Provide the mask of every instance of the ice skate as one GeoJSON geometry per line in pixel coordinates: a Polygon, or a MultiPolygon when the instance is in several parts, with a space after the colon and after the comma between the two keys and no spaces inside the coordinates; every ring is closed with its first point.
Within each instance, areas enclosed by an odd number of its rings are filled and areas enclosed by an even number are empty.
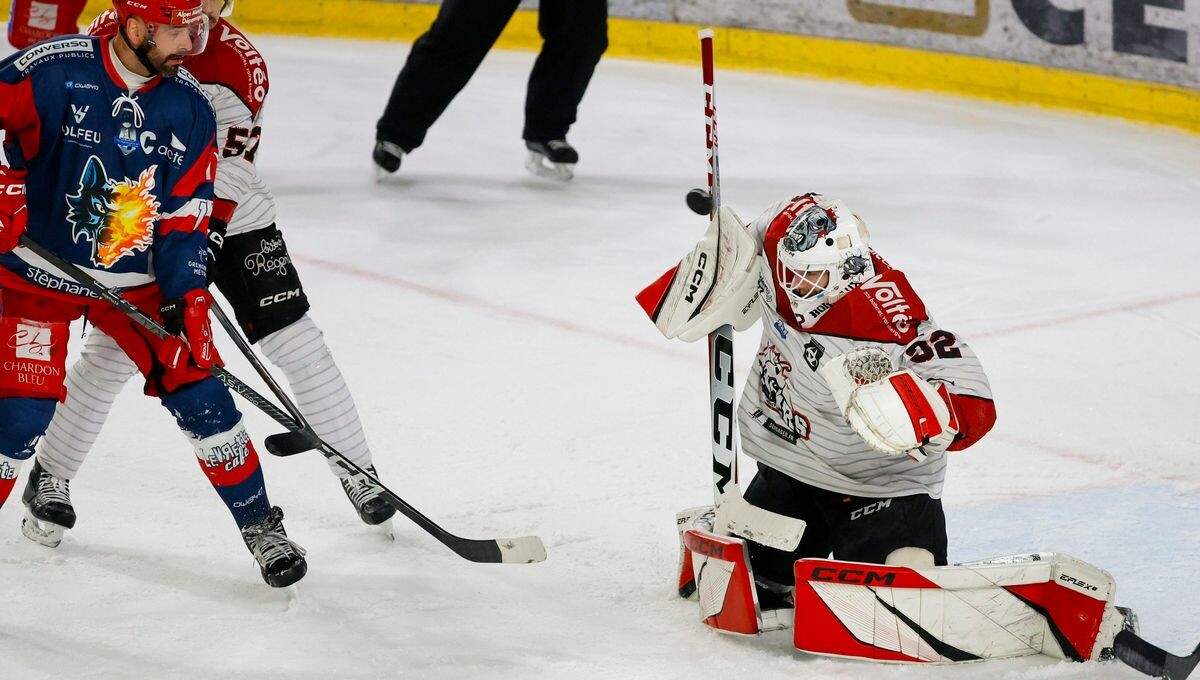
{"type": "Polygon", "coordinates": [[[22,523],[22,532],[25,537],[46,547],[55,548],[60,544],[66,530],[75,527],[76,515],[70,500],[69,480],[55,476],[45,471],[40,462],[35,460],[22,496],[22,501],[28,508],[22,523]]]}
{"type": "Polygon", "coordinates": [[[544,142],[526,140],[525,144],[529,152],[526,162],[526,169],[537,176],[564,182],[572,179],[575,165],[579,158],[577,151],[565,139],[557,139],[544,142]]]}
{"type": "Polygon", "coordinates": [[[376,181],[382,181],[385,177],[398,171],[401,165],[402,159],[405,152],[401,147],[391,142],[381,140],[377,140],[372,155],[376,168],[376,181]]]}
{"type": "MultiPolygon", "coordinates": [[[[381,494],[379,487],[373,483],[366,477],[351,473],[349,476],[339,478],[342,487],[363,522],[369,525],[382,525],[389,520],[395,513],[395,509],[381,494]]],[[[378,477],[373,465],[363,468],[372,475],[378,477]]],[[[389,525],[387,533],[391,534],[389,525]]]]}
{"type": "Polygon", "coordinates": [[[306,574],[307,564],[304,558],[305,551],[289,539],[282,524],[283,512],[279,507],[272,507],[267,517],[260,523],[241,529],[244,541],[260,567],[261,574],[265,582],[272,587],[281,588],[289,586],[299,581],[306,574]]]}

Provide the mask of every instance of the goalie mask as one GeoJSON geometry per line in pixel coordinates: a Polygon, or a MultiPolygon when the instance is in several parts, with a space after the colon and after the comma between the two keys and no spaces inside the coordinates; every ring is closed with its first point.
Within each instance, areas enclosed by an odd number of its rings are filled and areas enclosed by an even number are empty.
{"type": "Polygon", "coordinates": [[[869,232],[861,219],[842,202],[816,194],[805,194],[794,199],[772,218],[766,235],[765,244],[780,301],[787,300],[799,327],[811,326],[834,303],[859,284],[875,275],[869,245],[869,232]]]}

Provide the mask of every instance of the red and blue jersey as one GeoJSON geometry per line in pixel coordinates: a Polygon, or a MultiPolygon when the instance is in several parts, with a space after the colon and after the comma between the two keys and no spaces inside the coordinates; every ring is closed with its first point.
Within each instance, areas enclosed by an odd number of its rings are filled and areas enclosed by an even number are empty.
{"type": "MultiPolygon", "coordinates": [[[[6,131],[5,152],[11,165],[27,169],[28,236],[113,288],[130,288],[157,280],[165,298],[174,298],[206,284],[206,230],[212,205],[216,160],[214,110],[193,77],[184,69],[174,78],[155,77],[131,93],[116,69],[108,38],[66,36],[37,44],[0,61],[0,127],[6,131]]],[[[33,284],[65,293],[87,294],[66,275],[25,248],[0,256],[0,264],[33,284]]]]}

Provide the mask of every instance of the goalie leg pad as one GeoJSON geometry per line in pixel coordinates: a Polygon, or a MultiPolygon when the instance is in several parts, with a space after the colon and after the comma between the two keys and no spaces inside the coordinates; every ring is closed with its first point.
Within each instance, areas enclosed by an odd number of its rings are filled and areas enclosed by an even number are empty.
{"type": "Polygon", "coordinates": [[[754,636],[762,630],[757,596],[745,541],[735,537],[725,537],[689,528],[684,535],[685,544],[691,556],[702,620],[707,625],[721,632],[754,636]]]}
{"type": "Polygon", "coordinates": [[[1113,584],[1106,572],[1068,556],[1051,553],[1012,556],[946,567],[912,568],[829,560],[807,559],[796,562],[796,624],[793,641],[798,649],[809,653],[897,662],[924,662],[945,663],[1042,654],[1081,661],[1096,658],[1104,645],[1111,646],[1118,620],[1105,614],[1111,607],[1113,584]]]}
{"type": "Polygon", "coordinates": [[[696,585],[691,553],[686,544],[685,535],[689,529],[712,530],[715,510],[713,506],[701,506],[680,511],[676,516],[676,525],[679,541],[679,550],[677,592],[682,599],[696,599],[696,585]]]}

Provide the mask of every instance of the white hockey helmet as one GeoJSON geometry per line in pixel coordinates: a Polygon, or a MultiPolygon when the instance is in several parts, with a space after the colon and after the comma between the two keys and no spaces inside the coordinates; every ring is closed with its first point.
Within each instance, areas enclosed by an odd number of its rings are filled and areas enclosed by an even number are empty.
{"type": "Polygon", "coordinates": [[[778,289],[789,302],[798,323],[802,326],[809,325],[823,314],[828,307],[875,273],[869,246],[869,232],[864,222],[840,200],[830,199],[818,194],[805,194],[790,201],[772,220],[771,230],[777,232],[774,275],[778,289]]]}

